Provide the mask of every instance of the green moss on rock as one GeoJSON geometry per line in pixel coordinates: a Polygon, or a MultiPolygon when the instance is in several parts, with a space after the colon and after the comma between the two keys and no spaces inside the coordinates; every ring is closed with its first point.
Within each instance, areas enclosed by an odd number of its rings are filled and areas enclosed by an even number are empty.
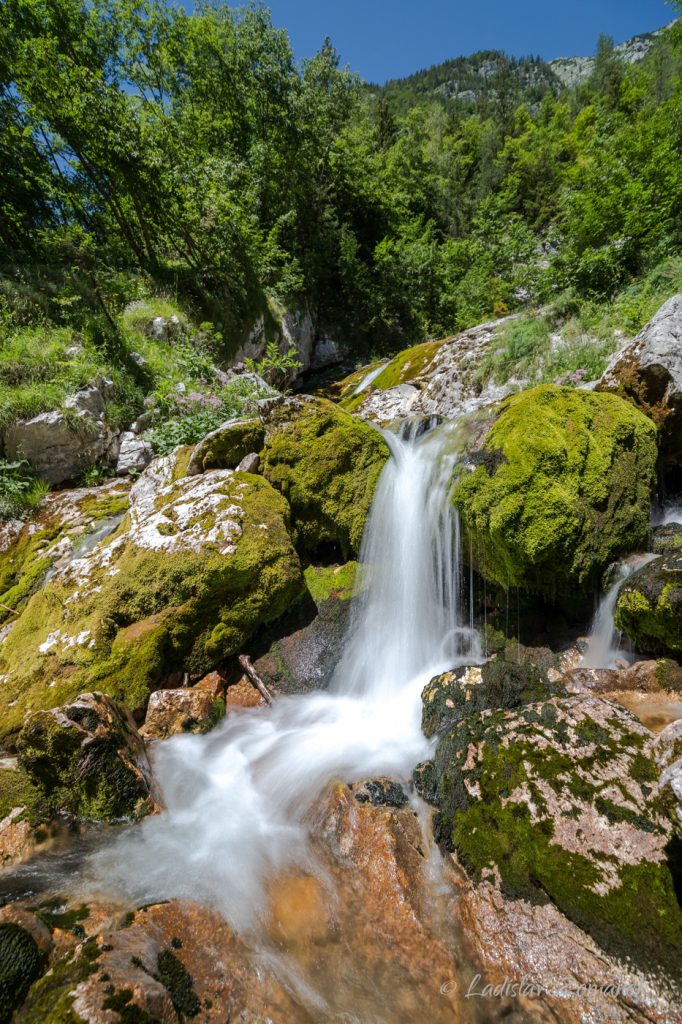
{"type": "Polygon", "coordinates": [[[438,838],[455,851],[473,879],[496,878],[506,896],[537,901],[549,900],[611,953],[628,955],[646,967],[661,967],[674,976],[682,953],[682,913],[675,894],[675,880],[668,855],[672,832],[656,783],[658,773],[650,748],[650,734],[627,711],[595,698],[573,697],[532,704],[516,711],[490,711],[464,719],[441,739],[434,757],[435,800],[439,808],[436,824],[438,838]]]}
{"type": "Polygon", "coordinates": [[[427,684],[422,694],[422,730],[427,737],[431,737],[448,729],[470,715],[489,709],[511,709],[551,697],[564,689],[557,684],[549,681],[546,671],[531,662],[523,664],[514,663],[495,658],[480,666],[466,666],[436,676],[427,684]]]}
{"type": "Polygon", "coordinates": [[[21,807],[25,810],[13,820],[17,821],[25,818],[35,825],[46,816],[41,793],[35,785],[26,771],[18,765],[16,768],[0,768],[0,820],[4,819],[13,809],[21,807]]]}
{"type": "Polygon", "coordinates": [[[388,447],[378,431],[324,399],[298,397],[272,400],[261,403],[266,430],[266,443],[261,455],[261,471],[267,480],[287,498],[292,510],[299,548],[313,553],[323,544],[337,543],[346,559],[357,553],[379,475],[388,457],[388,447]]]}
{"type": "Polygon", "coordinates": [[[358,566],[358,562],[352,561],[343,565],[321,566],[310,566],[305,569],[304,576],[307,588],[313,600],[317,606],[332,599],[350,600],[353,596],[358,566]]]}
{"type": "Polygon", "coordinates": [[[175,458],[171,456],[152,465],[133,488],[130,512],[117,531],[87,556],[56,574],[31,600],[0,648],[0,673],[6,676],[0,695],[3,736],[18,731],[26,712],[55,707],[85,691],[100,690],[134,710],[144,708],[149,692],[180,666],[201,675],[238,650],[259,627],[280,617],[305,589],[300,564],[288,531],[289,511],[286,501],[262,477],[217,470],[199,476],[175,478],[175,458]]]}
{"type": "Polygon", "coordinates": [[[14,1024],[83,1024],[83,1019],[73,1008],[76,987],[97,971],[97,961],[100,955],[100,950],[95,939],[90,938],[57,960],[45,974],[32,986],[24,1003],[15,1015],[14,1024]]]}
{"type": "Polygon", "coordinates": [[[650,499],[656,459],[656,429],[651,420],[614,395],[592,393],[545,384],[506,399],[479,452],[458,473],[452,498],[460,511],[464,527],[478,571],[501,588],[519,587],[553,596],[591,587],[606,567],[621,553],[643,544],[648,536],[650,499]]]}
{"type": "Polygon", "coordinates": [[[53,811],[64,811],[80,817],[114,821],[145,816],[155,806],[150,790],[150,772],[143,743],[128,712],[102,694],[84,694],[69,705],[58,709],[37,712],[28,718],[17,743],[21,765],[53,811]]]}
{"type": "Polygon", "coordinates": [[[236,468],[244,457],[253,452],[259,452],[263,446],[265,435],[263,425],[259,419],[229,421],[210,433],[197,444],[193,451],[188,467],[188,473],[199,473],[212,468],[236,468]]]}
{"type": "Polygon", "coordinates": [[[615,619],[616,628],[626,633],[640,652],[661,655],[670,654],[677,657],[682,650],[682,556],[669,554],[654,560],[627,578],[620,590],[616,606],[615,619]]]}
{"type": "Polygon", "coordinates": [[[0,923],[0,1024],[9,1024],[15,1009],[20,1006],[32,983],[38,978],[41,968],[41,956],[35,940],[25,929],[14,923],[0,923]]]}

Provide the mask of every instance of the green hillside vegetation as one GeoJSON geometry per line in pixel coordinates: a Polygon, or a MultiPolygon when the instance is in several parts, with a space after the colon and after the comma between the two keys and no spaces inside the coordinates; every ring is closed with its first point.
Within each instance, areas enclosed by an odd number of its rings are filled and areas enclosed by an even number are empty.
{"type": "MultiPolygon", "coordinates": [[[[199,4],[193,14],[162,0],[6,0],[0,21],[0,425],[60,404],[64,395],[103,373],[113,380],[115,421],[123,428],[152,395],[177,417],[176,384],[196,385],[200,408],[222,401],[219,375],[257,317],[273,309],[309,309],[318,325],[360,357],[391,352],[507,313],[553,303],[562,318],[636,329],[644,317],[643,283],[657,278],[654,293],[664,298],[677,286],[682,223],[682,30],[678,23],[660,36],[644,61],[629,66],[601,39],[591,80],[566,90],[542,61],[487,53],[452,61],[381,89],[364,86],[339,60],[329,41],[313,59],[297,64],[286,33],[273,27],[267,9],[257,4],[235,12],[219,4],[199,4]],[[180,327],[173,344],[160,344],[143,333],[150,316],[176,314],[180,327]],[[446,93],[466,90],[473,77],[487,84],[475,103],[450,102],[446,93]]],[[[541,360],[548,334],[541,325],[510,343],[511,360],[541,360]]],[[[593,352],[579,352],[557,375],[596,365],[593,352]]],[[[504,363],[487,371],[506,374],[504,363]]]]}

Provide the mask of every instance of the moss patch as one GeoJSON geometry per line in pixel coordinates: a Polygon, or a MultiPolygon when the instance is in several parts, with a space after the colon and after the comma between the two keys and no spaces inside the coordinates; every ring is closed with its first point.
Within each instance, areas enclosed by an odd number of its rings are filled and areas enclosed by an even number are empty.
{"type": "Polygon", "coordinates": [[[305,569],[304,576],[307,588],[316,605],[323,603],[333,598],[343,600],[350,600],[353,595],[358,565],[354,560],[343,565],[325,566],[310,566],[305,569]]]}
{"type": "MultiPolygon", "coordinates": [[[[0,673],[8,676],[0,694],[3,736],[18,731],[26,712],[58,706],[82,692],[100,690],[133,709],[143,709],[149,692],[183,664],[189,671],[204,674],[226,656],[237,652],[262,623],[278,619],[302,593],[304,586],[300,564],[288,532],[289,510],[286,502],[264,479],[236,472],[217,481],[210,499],[235,508],[240,530],[231,553],[225,554],[208,539],[197,551],[186,548],[169,552],[140,547],[129,534],[127,519],[108,541],[106,560],[97,562],[85,584],[68,574],[57,574],[44,588],[34,594],[0,650],[0,673]]],[[[207,522],[195,526],[205,534],[211,529],[211,509],[206,510],[207,522]]],[[[167,502],[178,496],[171,485],[164,497],[167,502]]]]}
{"type": "MultiPolygon", "coordinates": [[[[678,655],[682,650],[682,556],[668,554],[648,564],[630,576],[624,583],[619,593],[614,620],[617,628],[627,634],[635,644],[638,650],[645,653],[678,655]]],[[[672,681],[674,673],[669,673],[672,681]]]]}
{"type": "Polygon", "coordinates": [[[82,1018],[72,1009],[76,986],[96,971],[100,950],[95,939],[91,938],[62,957],[51,967],[49,971],[32,986],[24,1003],[13,1019],[15,1024],[83,1024],[82,1018]]]}
{"type": "Polygon", "coordinates": [[[301,549],[313,553],[323,544],[337,543],[346,559],[358,551],[379,474],[388,457],[388,448],[378,431],[324,399],[305,398],[279,401],[266,414],[267,439],[261,457],[261,472],[288,499],[293,514],[298,543],[301,549]]]}
{"type": "Polygon", "coordinates": [[[516,586],[553,596],[591,587],[605,567],[622,553],[643,544],[648,536],[650,499],[656,459],[656,430],[652,422],[616,396],[545,385],[512,396],[502,404],[499,415],[469,467],[458,470],[453,499],[461,513],[467,540],[463,550],[472,550],[478,572],[504,589],[516,586]]]}
{"type": "Polygon", "coordinates": [[[25,929],[14,923],[0,923],[0,1024],[9,1024],[13,1012],[22,1002],[31,985],[39,977],[41,966],[41,956],[35,941],[25,929]]]}

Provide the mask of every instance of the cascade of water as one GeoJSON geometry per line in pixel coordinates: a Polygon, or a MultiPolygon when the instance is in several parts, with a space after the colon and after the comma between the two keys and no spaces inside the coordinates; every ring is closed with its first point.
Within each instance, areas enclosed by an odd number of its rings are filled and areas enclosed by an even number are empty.
{"type": "Polygon", "coordinates": [[[656,556],[652,555],[633,556],[618,565],[611,585],[599,602],[592,624],[587,648],[582,659],[582,667],[597,669],[614,667],[617,660],[632,660],[632,655],[620,648],[620,638],[615,630],[614,615],[619,592],[623,583],[636,569],[640,568],[656,556]]]}
{"type": "Polygon", "coordinates": [[[354,607],[347,641],[329,690],[301,697],[279,698],[271,708],[233,713],[208,736],[181,736],[159,745],[154,770],[163,793],[165,810],[94,856],[89,869],[99,887],[114,888],[139,901],[176,897],[199,899],[218,907],[234,927],[248,930],[265,910],[267,877],[294,861],[300,866],[311,862],[302,818],[326,783],[335,778],[350,781],[377,774],[406,776],[431,750],[420,729],[422,687],[433,674],[480,656],[476,638],[460,618],[461,560],[458,518],[448,499],[454,457],[447,452],[452,443],[443,429],[422,437],[385,435],[392,454],[379,481],[362,548],[363,582],[354,607]]]}

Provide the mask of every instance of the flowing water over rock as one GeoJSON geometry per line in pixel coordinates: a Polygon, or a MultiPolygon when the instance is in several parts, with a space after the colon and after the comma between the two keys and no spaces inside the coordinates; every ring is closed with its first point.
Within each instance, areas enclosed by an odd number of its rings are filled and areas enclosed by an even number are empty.
{"type": "Polygon", "coordinates": [[[623,582],[635,571],[654,558],[654,555],[635,555],[617,565],[611,584],[600,601],[592,623],[587,649],[582,660],[582,668],[605,669],[617,667],[618,660],[628,662],[634,660],[631,652],[625,650],[620,646],[621,640],[614,627],[614,615],[619,592],[623,582]]]}
{"type": "Polygon", "coordinates": [[[142,902],[182,896],[217,907],[233,927],[247,933],[268,918],[268,880],[292,865],[314,871],[316,866],[304,817],[326,784],[335,779],[349,782],[380,774],[408,778],[415,764],[429,754],[430,745],[420,730],[420,691],[433,674],[481,655],[475,638],[460,615],[461,563],[457,515],[448,498],[454,455],[447,430],[420,437],[385,435],[393,453],[381,476],[360,555],[368,581],[356,603],[347,642],[329,691],[280,699],[268,710],[247,710],[230,716],[207,737],[181,736],[159,746],[154,765],[166,809],[95,856],[88,869],[96,884],[142,902]]]}

